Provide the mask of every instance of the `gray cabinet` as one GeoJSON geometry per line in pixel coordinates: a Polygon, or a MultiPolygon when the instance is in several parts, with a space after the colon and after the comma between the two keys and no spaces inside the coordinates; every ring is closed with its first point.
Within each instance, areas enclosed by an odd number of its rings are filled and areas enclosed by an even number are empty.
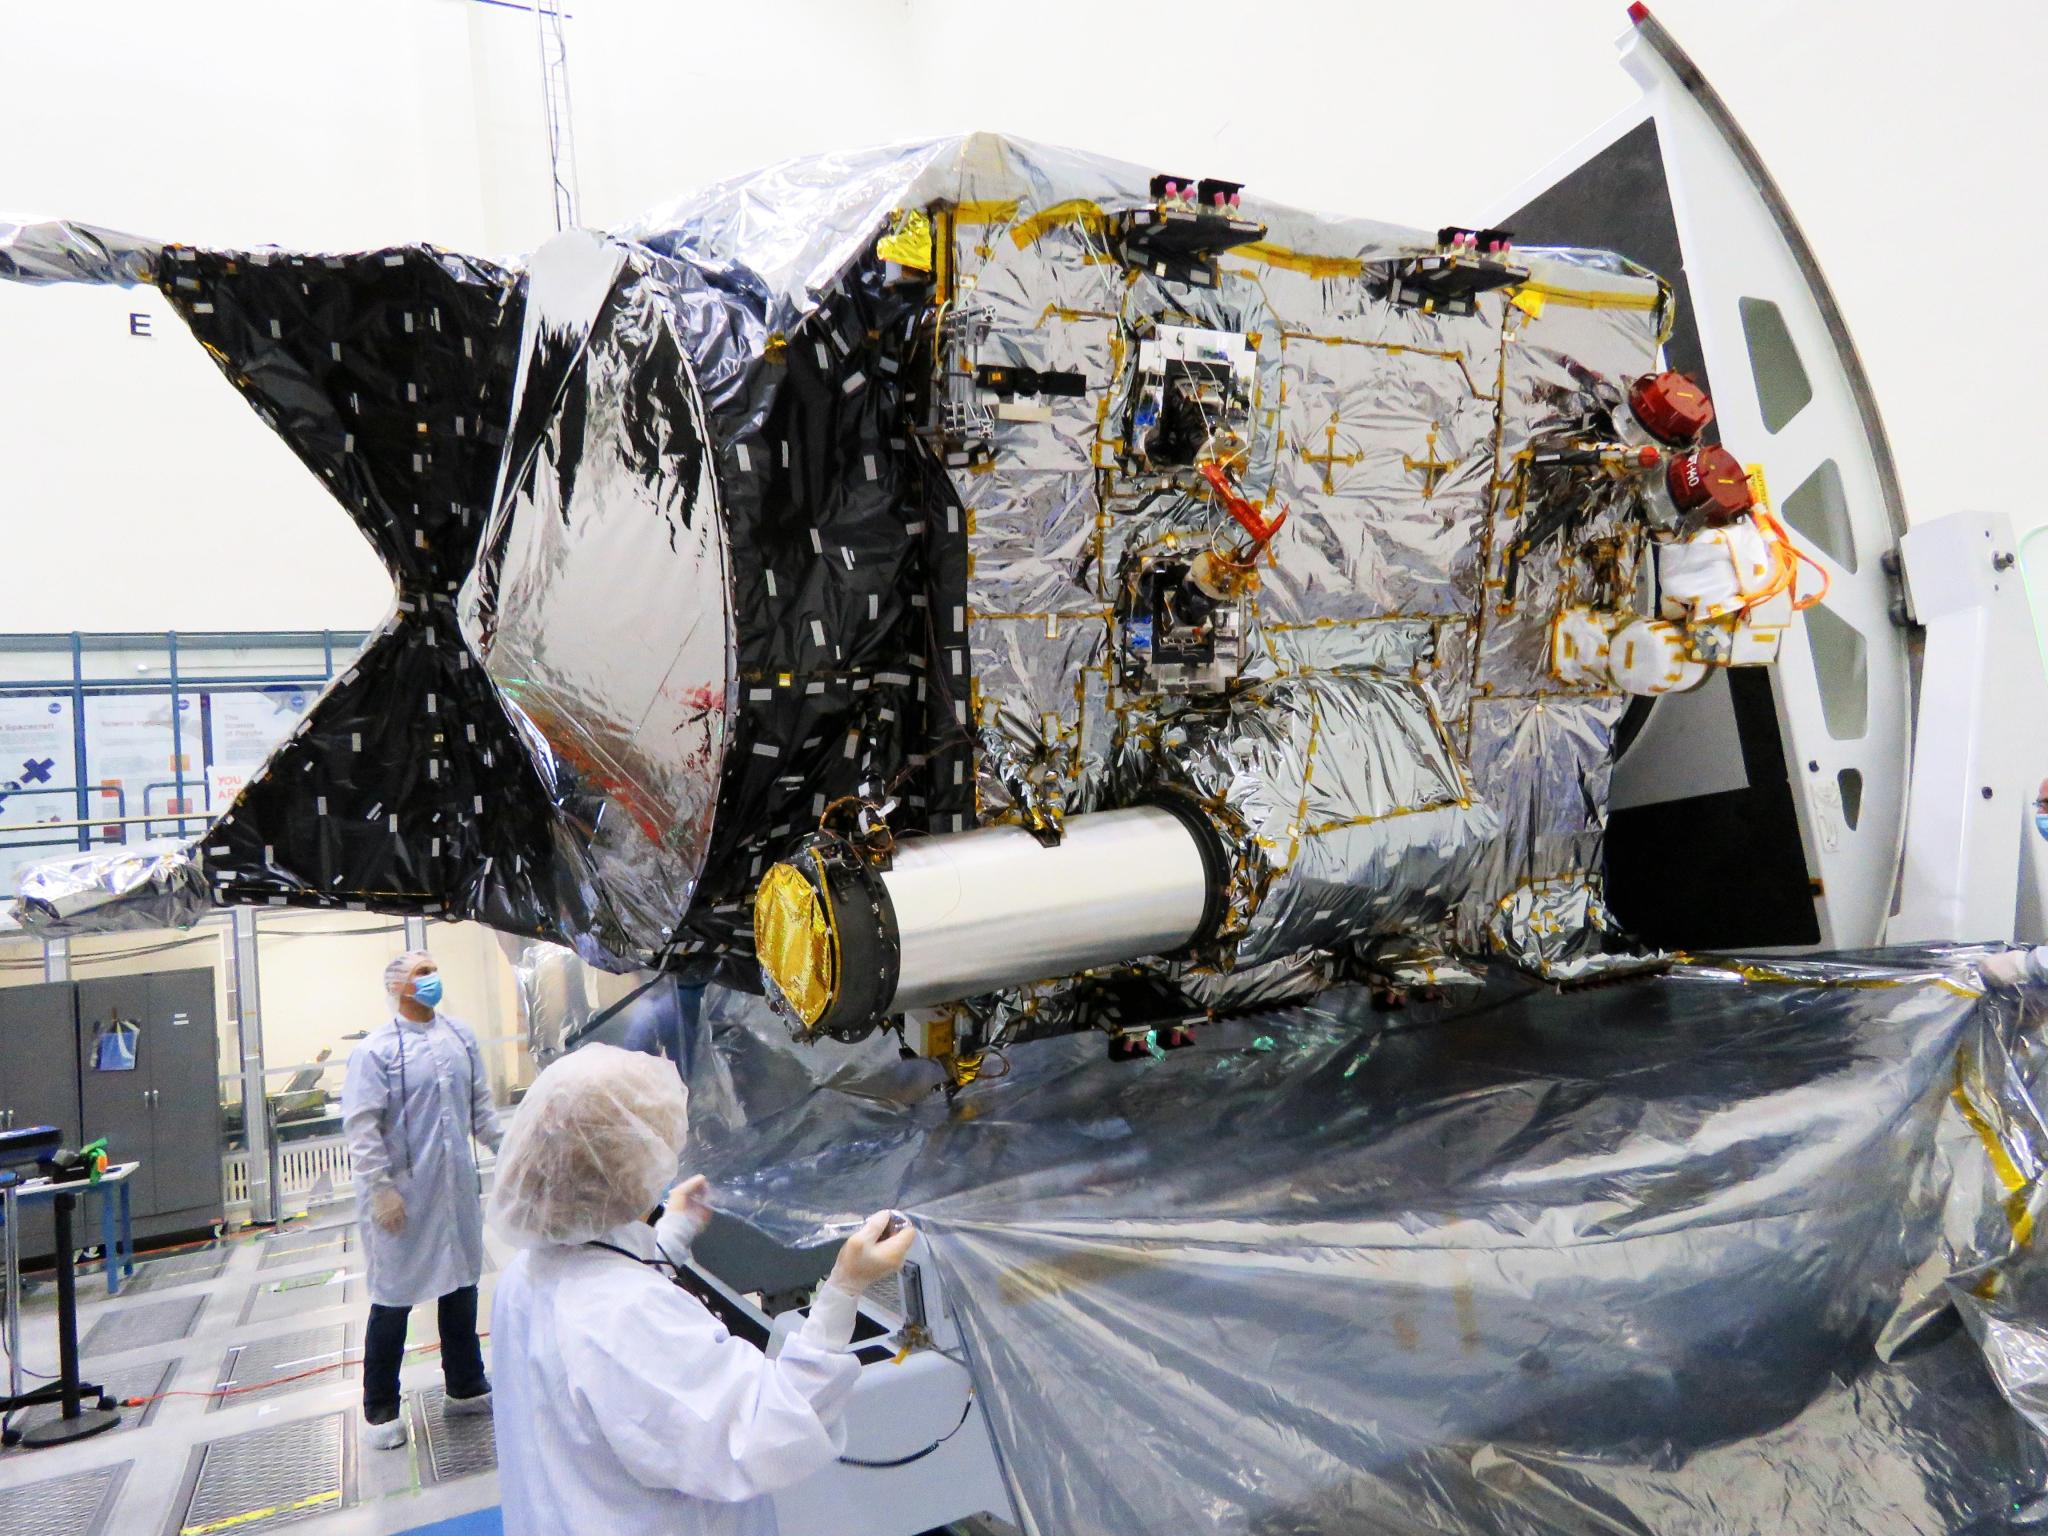
{"type": "Polygon", "coordinates": [[[211,970],[193,969],[79,981],[74,1049],[84,1135],[107,1138],[110,1161],[142,1163],[130,1185],[137,1238],[210,1226],[223,1220],[222,1139],[218,1087],[218,1053],[211,970]],[[110,1063],[129,1058],[128,1051],[103,1049],[104,1036],[125,1033],[132,1044],[132,1069],[108,1070],[110,1063]]]}
{"type": "MultiPolygon", "coordinates": [[[[75,1034],[75,989],[68,981],[0,988],[0,1129],[20,1129],[46,1124],[57,1126],[66,1145],[77,1145],[81,1130],[79,1080],[71,1047],[75,1034]]],[[[52,1219],[46,1202],[35,1202],[21,1207],[21,1252],[35,1256],[53,1251],[52,1219]]]]}
{"type": "Polygon", "coordinates": [[[195,1212],[194,1225],[209,1225],[223,1219],[224,1196],[222,1166],[223,1133],[219,1095],[219,1045],[214,1008],[215,977],[209,969],[156,972],[151,977],[150,1007],[159,1046],[152,1055],[152,1140],[157,1214],[168,1219],[195,1212]]]}
{"type": "MultiPolygon", "coordinates": [[[[225,1217],[213,972],[205,968],[0,988],[0,1128],[56,1124],[66,1146],[105,1136],[111,1162],[140,1161],[129,1189],[135,1236],[141,1239],[211,1227],[225,1217]],[[101,1048],[102,1036],[119,1031],[132,1045],[132,1067],[114,1071],[131,1053],[101,1048]]],[[[41,1200],[22,1207],[22,1253],[44,1257],[54,1248],[49,1205],[41,1200]]],[[[100,1241],[96,1195],[80,1213],[77,1240],[82,1247],[100,1241]]]]}

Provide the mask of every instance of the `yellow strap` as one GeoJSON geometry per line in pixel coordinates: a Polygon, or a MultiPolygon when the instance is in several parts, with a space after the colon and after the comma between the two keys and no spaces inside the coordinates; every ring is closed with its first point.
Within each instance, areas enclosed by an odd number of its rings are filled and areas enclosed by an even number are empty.
{"type": "Polygon", "coordinates": [[[1698,957],[1682,953],[1674,957],[1676,963],[1697,968],[1731,970],[1751,982],[1827,988],[1880,989],[1917,985],[1935,985],[1963,999],[1976,1000],[1984,995],[1981,990],[1965,986],[1946,977],[1921,974],[1885,977],[1840,977],[1804,976],[1740,960],[1698,957]]]}
{"type": "Polygon", "coordinates": [[[182,1527],[179,1536],[206,1536],[210,1533],[221,1532],[276,1516],[338,1501],[341,1495],[339,1490],[330,1490],[311,1495],[289,1503],[254,1510],[221,1520],[182,1527]]]}
{"type": "Polygon", "coordinates": [[[2031,1236],[2034,1222],[2029,1199],[2029,1182],[2010,1155],[1995,1128],[1970,1096],[1965,1079],[1965,1057],[1959,1053],[1954,1070],[1955,1082],[1951,1096],[1965,1120],[1977,1135],[2007,1196],[2002,1209],[2017,1245],[2025,1247],[2031,1236]]]}
{"type": "Polygon", "coordinates": [[[1231,248],[1225,254],[1232,257],[1243,257],[1267,266],[1298,272],[1319,280],[1344,277],[1360,277],[1365,265],[1359,258],[1302,252],[1260,241],[1231,248]]]}
{"type": "Polygon", "coordinates": [[[1613,308],[1646,311],[1655,310],[1661,302],[1661,295],[1654,293],[1649,294],[1576,290],[1528,280],[1508,290],[1510,299],[1519,303],[1521,295],[1532,294],[1545,300],[1591,308],[1613,308]]]}
{"type": "MultiPolygon", "coordinates": [[[[1052,229],[1068,224],[1077,224],[1089,233],[1100,235],[1107,229],[1107,219],[1099,205],[1091,201],[1076,199],[1062,202],[1043,209],[1017,224],[1010,232],[1011,238],[1019,249],[1028,248],[1052,229]]],[[[1010,206],[1013,215],[1016,209],[1013,202],[1010,206]]]]}
{"type": "Polygon", "coordinates": [[[1004,223],[1016,217],[1019,205],[1016,199],[962,202],[953,208],[953,221],[959,225],[983,225],[1004,223]]]}

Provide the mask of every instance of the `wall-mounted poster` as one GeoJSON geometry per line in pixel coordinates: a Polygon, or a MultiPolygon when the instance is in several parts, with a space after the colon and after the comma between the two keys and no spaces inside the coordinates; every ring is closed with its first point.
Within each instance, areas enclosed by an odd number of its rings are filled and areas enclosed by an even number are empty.
{"type": "Polygon", "coordinates": [[[199,711],[191,694],[176,700],[177,727],[173,726],[173,700],[168,693],[89,695],[85,702],[86,783],[100,793],[96,814],[120,806],[119,815],[160,819],[125,822],[125,839],[109,835],[109,841],[194,835],[203,829],[203,745],[199,711]]]}
{"type": "Polygon", "coordinates": [[[12,898],[22,871],[31,863],[64,853],[63,847],[42,845],[76,841],[76,828],[49,828],[48,823],[78,820],[72,701],[39,696],[0,696],[0,899],[12,898]]]}
{"type": "Polygon", "coordinates": [[[208,746],[206,783],[209,813],[217,815],[226,809],[233,797],[302,718],[318,692],[312,686],[275,686],[259,689],[217,690],[205,695],[208,746]]]}

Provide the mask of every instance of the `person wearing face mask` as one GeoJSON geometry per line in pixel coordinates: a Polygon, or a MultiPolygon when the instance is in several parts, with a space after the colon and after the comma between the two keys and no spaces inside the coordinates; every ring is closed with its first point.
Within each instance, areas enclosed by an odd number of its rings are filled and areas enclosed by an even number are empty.
{"type": "MultiPolygon", "coordinates": [[[[2009,993],[2048,986],[2048,946],[2038,946],[2031,949],[2013,949],[1985,957],[1978,965],[1979,974],[1986,987],[1993,991],[2009,993]]],[[[2048,839],[2048,779],[2044,779],[2038,789],[2034,807],[2034,824],[2038,834],[2048,839]]]]}
{"type": "Polygon", "coordinates": [[[492,1399],[477,1332],[478,1287],[483,1261],[481,1186],[471,1142],[496,1148],[503,1139],[477,1042],[469,1028],[439,1011],[443,981],[431,954],[410,950],[389,965],[384,978],[395,1016],[364,1039],[349,1060],[342,1101],[343,1128],[352,1166],[371,1305],[364,1346],[364,1439],[375,1448],[395,1448],[407,1440],[400,1404],[400,1371],[411,1307],[436,1300],[448,1412],[456,1414],[488,1413],[492,1399]]]}

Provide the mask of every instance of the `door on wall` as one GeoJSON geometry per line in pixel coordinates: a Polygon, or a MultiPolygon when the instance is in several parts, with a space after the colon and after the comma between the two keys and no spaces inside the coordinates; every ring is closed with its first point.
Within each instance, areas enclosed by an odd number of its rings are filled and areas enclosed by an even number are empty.
{"type": "MultiPolygon", "coordinates": [[[[56,1125],[66,1146],[77,1146],[81,1127],[78,1081],[70,1049],[75,1036],[74,989],[68,981],[0,988],[0,1129],[23,1129],[42,1124],[56,1125]]],[[[47,1200],[21,1205],[21,1251],[24,1256],[48,1254],[55,1237],[47,1200]]]]}

